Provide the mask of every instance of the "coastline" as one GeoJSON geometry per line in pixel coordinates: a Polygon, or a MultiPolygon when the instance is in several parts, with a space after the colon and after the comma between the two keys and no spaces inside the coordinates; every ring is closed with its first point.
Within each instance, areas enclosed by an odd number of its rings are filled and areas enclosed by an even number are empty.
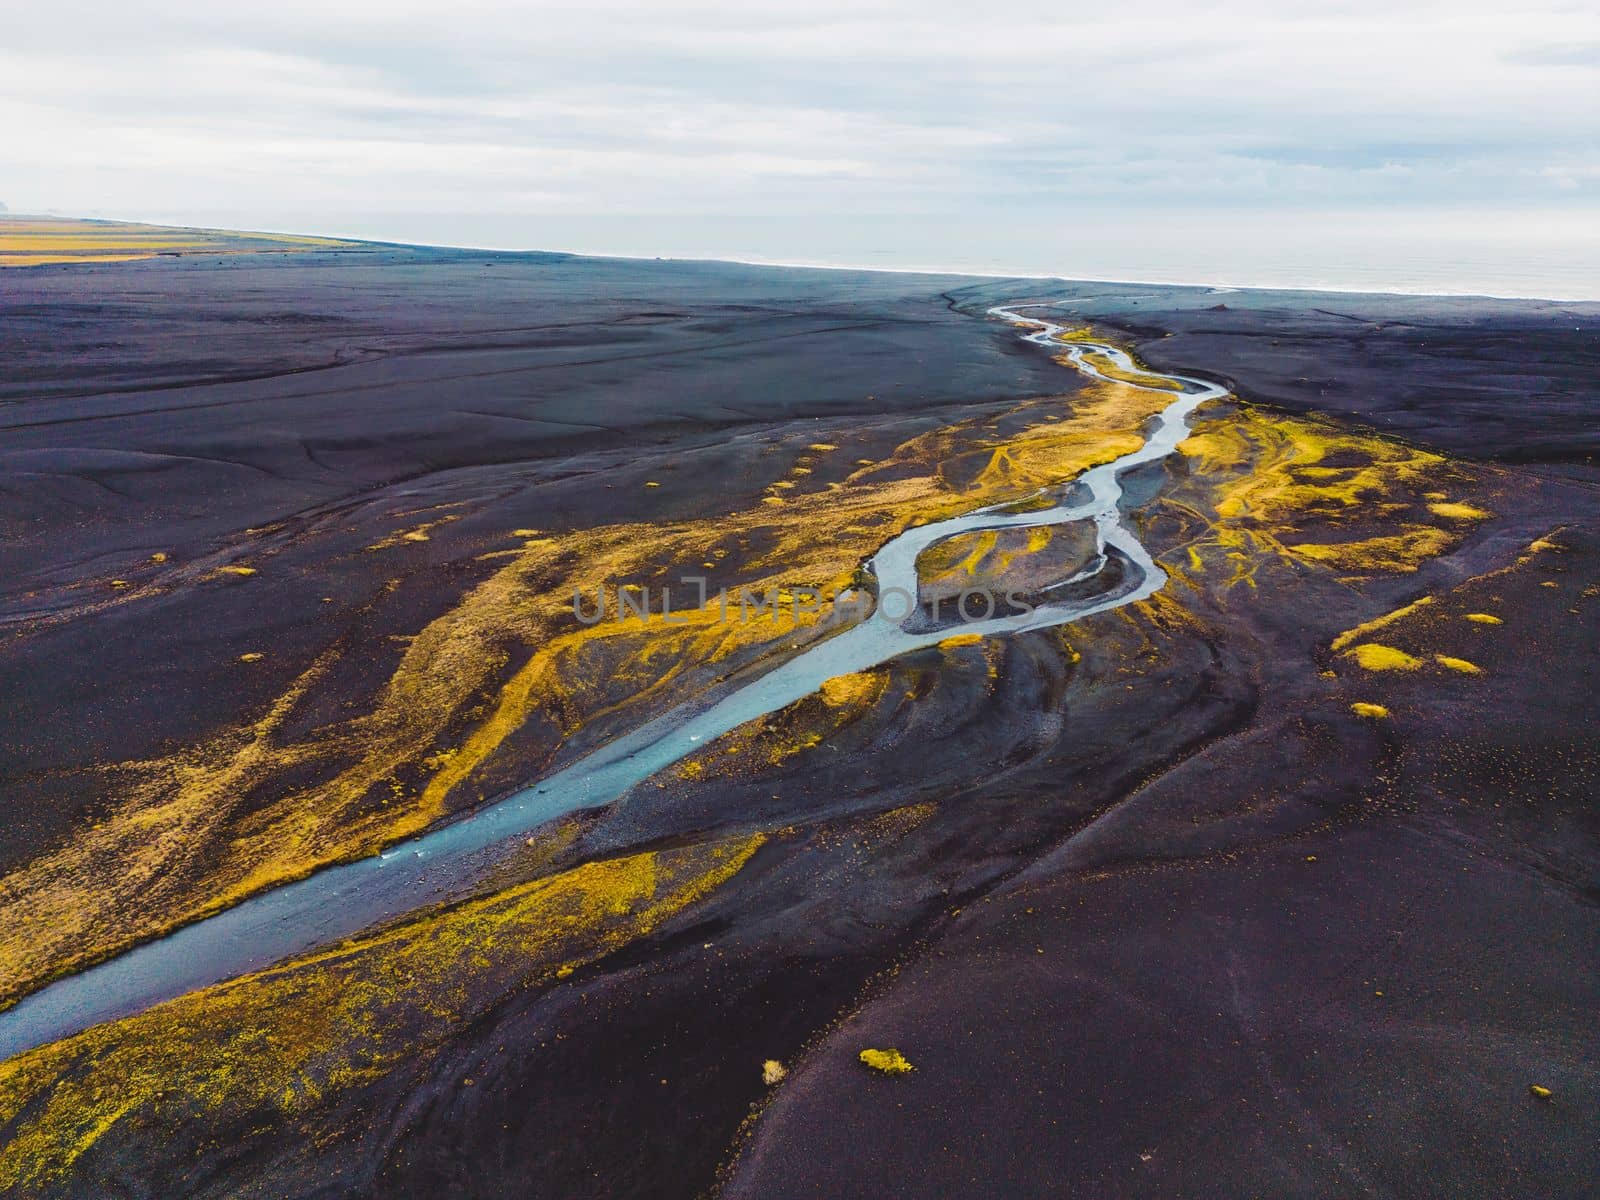
{"type": "MultiPolygon", "coordinates": [[[[1002,262],[980,268],[971,264],[946,265],[923,261],[889,264],[787,256],[704,253],[629,253],[592,243],[540,245],[392,239],[361,232],[308,232],[307,226],[267,221],[246,227],[187,223],[183,215],[149,214],[139,217],[95,216],[78,219],[127,222],[218,233],[335,238],[374,247],[520,255],[553,254],[627,262],[666,262],[768,267],[838,272],[953,277],[976,280],[1040,280],[1090,286],[1132,286],[1282,294],[1287,296],[1326,295],[1451,300],[1484,300],[1596,305],[1600,313],[1600,282],[1589,295],[1560,289],[1512,290],[1492,284],[1440,287],[1398,281],[1377,286],[1359,286],[1335,280],[1293,285],[1276,282],[1259,282],[1245,275],[1202,278],[1181,271],[1171,276],[1134,270],[1123,273],[1053,271],[1034,262],[1002,262]]],[[[1600,270],[1584,277],[1600,280],[1600,270]]],[[[60,214],[37,214],[61,219],[60,214]]]]}

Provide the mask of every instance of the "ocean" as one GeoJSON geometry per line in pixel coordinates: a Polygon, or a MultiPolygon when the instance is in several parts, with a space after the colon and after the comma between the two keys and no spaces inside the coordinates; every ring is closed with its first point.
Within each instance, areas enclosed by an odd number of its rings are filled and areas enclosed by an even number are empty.
{"type": "Polygon", "coordinates": [[[974,217],[934,214],[798,215],[712,215],[209,211],[94,214],[163,223],[338,236],[431,245],[508,250],[553,250],[595,255],[733,260],[758,263],[1241,287],[1600,300],[1600,213],[1578,209],[1518,212],[1294,212],[1131,210],[1118,212],[1005,208],[974,217]]]}

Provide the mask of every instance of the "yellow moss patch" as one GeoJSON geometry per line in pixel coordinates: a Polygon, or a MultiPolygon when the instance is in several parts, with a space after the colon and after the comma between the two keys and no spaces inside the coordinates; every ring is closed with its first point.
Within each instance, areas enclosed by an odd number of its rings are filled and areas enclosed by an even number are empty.
{"type": "Polygon", "coordinates": [[[1441,456],[1318,420],[1277,416],[1248,408],[1205,423],[1178,447],[1195,465],[1191,484],[1173,489],[1173,496],[1192,491],[1217,514],[1206,542],[1217,545],[1235,568],[1223,587],[1253,580],[1254,572],[1269,556],[1296,559],[1351,574],[1410,573],[1424,560],[1453,548],[1462,533],[1416,519],[1426,514],[1422,494],[1432,482],[1461,479],[1466,470],[1441,456]],[[1374,521],[1383,522],[1384,534],[1350,537],[1347,527],[1367,535],[1374,521]]]}
{"type": "Polygon", "coordinates": [[[1482,669],[1469,661],[1451,656],[1435,654],[1435,661],[1451,670],[1465,674],[1482,674],[1482,669]]]}
{"type": "Polygon", "coordinates": [[[980,644],[983,640],[983,636],[976,633],[965,633],[951,636],[939,641],[938,647],[945,650],[980,644]]]}
{"type": "Polygon", "coordinates": [[[889,1075],[897,1075],[909,1073],[915,1069],[913,1065],[898,1049],[891,1048],[883,1049],[870,1048],[861,1050],[858,1056],[859,1061],[872,1070],[889,1075]]]}
{"type": "Polygon", "coordinates": [[[1488,519],[1492,514],[1484,510],[1463,503],[1437,502],[1429,504],[1429,511],[1436,515],[1447,519],[1475,521],[1488,519]]]}
{"type": "Polygon", "coordinates": [[[421,765],[428,770],[440,770],[452,761],[459,752],[458,748],[448,748],[429,755],[423,759],[421,765]]]}
{"type": "Polygon", "coordinates": [[[184,1127],[204,1113],[220,1110],[241,1119],[240,1129],[271,1129],[310,1113],[322,1099],[376,1080],[404,1063],[416,1063],[507,995],[531,982],[559,977],[659,927],[735,875],[763,843],[762,834],[586,864],[237,981],[215,986],[0,1063],[0,1123],[9,1128],[0,1152],[0,1189],[12,1195],[64,1176],[113,1127],[135,1127],[145,1139],[184,1127]]]}
{"type": "Polygon", "coordinates": [[[994,450],[978,479],[979,491],[997,493],[1022,493],[1045,486],[1052,480],[1070,478],[1088,467],[1112,460],[1137,449],[1143,440],[1131,432],[1126,434],[1104,435],[1081,439],[1043,437],[1023,440],[994,450]]]}
{"type": "Polygon", "coordinates": [[[846,674],[833,677],[825,681],[819,689],[823,702],[834,708],[871,703],[881,694],[887,677],[881,672],[876,670],[846,674]]]}
{"type": "Polygon", "coordinates": [[[1408,573],[1416,570],[1420,562],[1444,553],[1456,544],[1457,539],[1445,531],[1424,526],[1411,526],[1401,533],[1348,542],[1296,544],[1288,547],[1295,554],[1351,573],[1408,573]]]}
{"type": "Polygon", "coordinates": [[[1420,610],[1433,602],[1432,597],[1422,597],[1414,602],[1343,632],[1332,641],[1329,648],[1336,652],[1340,651],[1353,642],[1420,610]]]}
{"type": "Polygon", "coordinates": [[[1351,704],[1351,710],[1358,715],[1366,718],[1377,719],[1387,718],[1390,714],[1387,708],[1379,704],[1364,702],[1356,702],[1351,704]]]}
{"type": "Polygon", "coordinates": [[[1364,669],[1374,671],[1399,670],[1416,670],[1423,664],[1421,660],[1395,648],[1373,643],[1365,643],[1354,647],[1345,653],[1347,657],[1352,657],[1364,669]]]}
{"type": "Polygon", "coordinates": [[[460,514],[453,514],[438,519],[395,531],[367,547],[369,551],[381,550],[401,545],[428,542],[432,531],[446,524],[460,519],[460,514]]]}

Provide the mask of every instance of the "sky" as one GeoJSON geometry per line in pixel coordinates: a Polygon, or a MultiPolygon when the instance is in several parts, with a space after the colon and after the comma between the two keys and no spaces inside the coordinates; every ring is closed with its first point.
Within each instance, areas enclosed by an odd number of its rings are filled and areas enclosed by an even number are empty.
{"type": "Polygon", "coordinates": [[[10,209],[229,224],[472,245],[867,265],[1343,286],[1486,282],[1505,294],[1600,294],[1600,0],[1505,5],[1474,0],[1073,4],[656,2],[502,3],[497,0],[283,0],[270,4],[0,0],[0,198],[10,209]]]}

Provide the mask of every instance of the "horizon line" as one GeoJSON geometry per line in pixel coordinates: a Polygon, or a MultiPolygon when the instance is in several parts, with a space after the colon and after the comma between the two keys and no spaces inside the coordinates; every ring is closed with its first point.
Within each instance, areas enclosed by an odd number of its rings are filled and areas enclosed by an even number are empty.
{"type": "Polygon", "coordinates": [[[100,221],[202,232],[312,237],[367,245],[429,250],[448,250],[502,254],[560,254],[575,257],[635,262],[711,263],[746,266],[884,274],[947,276],[994,281],[1017,280],[1203,290],[1223,294],[1242,291],[1259,292],[1317,293],[1361,296],[1530,302],[1600,305],[1600,291],[1593,296],[1559,296],[1479,291],[1445,292],[1396,288],[1385,290],[1313,284],[1282,285],[1172,279],[1102,278],[1021,271],[988,272],[931,266],[884,267],[845,263],[709,256],[628,254],[589,250],[495,246],[437,242],[400,241],[293,229],[237,228],[169,224],[111,216],[85,216],[56,212],[24,213],[0,209],[0,220],[36,218],[100,221]]]}

